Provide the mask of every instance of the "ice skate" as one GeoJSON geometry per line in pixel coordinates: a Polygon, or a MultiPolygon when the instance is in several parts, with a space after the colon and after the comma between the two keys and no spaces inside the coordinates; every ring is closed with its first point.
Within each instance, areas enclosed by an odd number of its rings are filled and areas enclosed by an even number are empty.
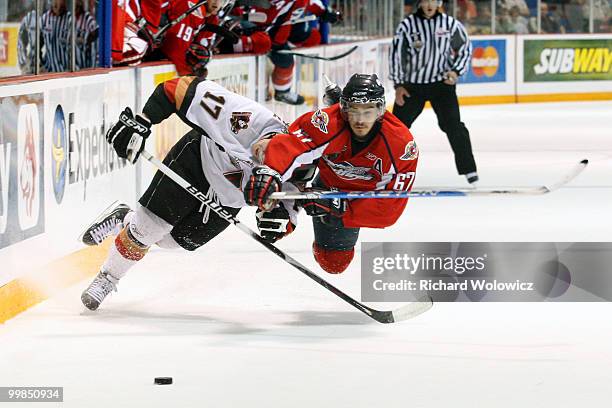
{"type": "Polygon", "coordinates": [[[116,287],[118,280],[108,273],[101,270],[81,296],[82,303],[90,310],[96,310],[108,294],[113,291],[117,291],[116,287]]]}
{"type": "Polygon", "coordinates": [[[275,101],[283,102],[292,105],[301,105],[305,102],[305,98],[300,94],[288,91],[281,92],[276,90],[274,97],[275,101]]]}
{"type": "Polygon", "coordinates": [[[123,223],[126,215],[131,211],[130,207],[126,204],[115,201],[99,215],[93,223],[89,225],[85,231],[81,234],[79,239],[86,245],[93,246],[101,244],[108,236],[117,235],[124,226],[123,223]]]}

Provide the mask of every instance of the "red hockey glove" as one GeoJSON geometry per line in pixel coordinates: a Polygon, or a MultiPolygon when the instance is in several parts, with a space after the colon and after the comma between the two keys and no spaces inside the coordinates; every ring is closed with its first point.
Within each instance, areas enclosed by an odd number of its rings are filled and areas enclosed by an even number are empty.
{"type": "MultiPolygon", "coordinates": [[[[241,37],[241,43],[240,47],[243,49],[239,52],[252,53],[260,55],[266,54],[270,51],[272,46],[272,42],[269,36],[266,32],[258,31],[254,31],[251,35],[247,36],[246,35],[241,37]]],[[[236,52],[236,45],[234,49],[236,52]]]]}

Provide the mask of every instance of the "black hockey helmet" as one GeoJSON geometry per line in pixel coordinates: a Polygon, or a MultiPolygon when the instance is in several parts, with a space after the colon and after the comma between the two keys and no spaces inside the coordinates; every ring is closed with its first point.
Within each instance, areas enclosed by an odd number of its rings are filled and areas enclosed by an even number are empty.
{"type": "Polygon", "coordinates": [[[359,104],[376,103],[380,110],[379,116],[383,115],[386,109],[385,94],[385,90],[376,74],[354,74],[343,89],[340,98],[340,105],[343,112],[347,112],[350,104],[359,104]]]}

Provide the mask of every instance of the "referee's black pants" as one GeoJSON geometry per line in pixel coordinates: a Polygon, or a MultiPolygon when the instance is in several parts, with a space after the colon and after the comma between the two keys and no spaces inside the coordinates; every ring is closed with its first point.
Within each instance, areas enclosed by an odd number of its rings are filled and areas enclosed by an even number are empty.
{"type": "Polygon", "coordinates": [[[477,169],[472,150],[469,133],[465,125],[460,119],[460,114],[455,85],[448,85],[442,82],[427,84],[405,84],[401,85],[409,92],[410,97],[404,99],[405,103],[402,107],[394,103],[393,113],[409,128],[421,113],[426,101],[430,101],[438,120],[438,124],[441,130],[446,133],[455,157],[455,162],[458,173],[462,175],[477,171],[477,169]]]}

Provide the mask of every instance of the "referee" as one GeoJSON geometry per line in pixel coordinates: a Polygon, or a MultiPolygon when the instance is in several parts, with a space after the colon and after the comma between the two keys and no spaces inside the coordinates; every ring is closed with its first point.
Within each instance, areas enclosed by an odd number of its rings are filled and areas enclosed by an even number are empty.
{"type": "Polygon", "coordinates": [[[472,51],[471,45],[464,27],[460,22],[438,10],[442,5],[442,0],[420,0],[417,11],[413,14],[407,16],[400,24],[394,37],[390,60],[391,77],[395,86],[395,99],[393,113],[409,128],[423,110],[426,101],[430,101],[438,120],[439,127],[446,133],[455,157],[455,162],[458,173],[466,176],[468,182],[474,185],[478,180],[477,170],[473,154],[468,130],[460,118],[459,106],[456,91],[456,84],[458,77],[466,72],[472,51]]]}

